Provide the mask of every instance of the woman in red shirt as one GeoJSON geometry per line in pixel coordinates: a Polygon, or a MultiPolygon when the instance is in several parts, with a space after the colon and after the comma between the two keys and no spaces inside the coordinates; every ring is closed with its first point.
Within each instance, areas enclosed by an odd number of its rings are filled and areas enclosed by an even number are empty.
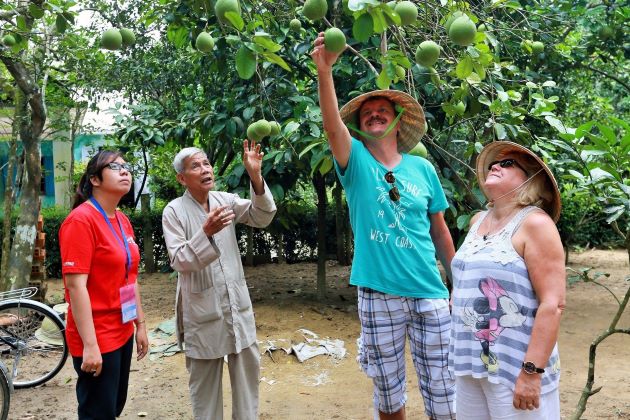
{"type": "Polygon", "coordinates": [[[122,197],[130,191],[132,183],[131,169],[119,152],[105,150],[99,152],[90,160],[78,186],[72,211],[62,224],[59,233],[66,301],[69,302],[66,331],[68,345],[78,377],[76,388],[79,419],[113,419],[121,414],[126,401],[133,345],[134,329],[138,361],[148,353],[148,339],[137,281],[138,265],[140,258],[132,227],[127,217],[116,208],[122,197]]]}

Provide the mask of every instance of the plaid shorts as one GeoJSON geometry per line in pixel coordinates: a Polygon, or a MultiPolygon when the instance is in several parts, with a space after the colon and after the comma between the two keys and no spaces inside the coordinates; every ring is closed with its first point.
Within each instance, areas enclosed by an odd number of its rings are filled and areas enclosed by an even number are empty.
{"type": "Polygon", "coordinates": [[[359,347],[358,360],[363,371],[374,380],[374,407],[385,413],[396,413],[406,404],[405,344],[407,335],[409,336],[411,353],[424,403],[426,416],[437,419],[455,419],[455,381],[448,369],[448,350],[450,335],[451,318],[447,299],[428,299],[403,297],[382,293],[368,288],[358,287],[358,309],[361,326],[361,336],[358,341],[359,347]]]}

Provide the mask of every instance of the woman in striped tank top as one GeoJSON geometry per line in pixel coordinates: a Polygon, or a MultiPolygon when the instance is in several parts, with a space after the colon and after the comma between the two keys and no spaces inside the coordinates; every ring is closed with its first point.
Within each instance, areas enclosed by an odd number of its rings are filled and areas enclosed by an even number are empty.
{"type": "Polygon", "coordinates": [[[458,419],[560,419],[558,386],[560,374],[557,340],[561,315],[565,304],[565,273],[563,248],[555,223],[559,219],[561,204],[557,184],[551,172],[541,159],[528,149],[516,143],[500,141],[491,143],[484,148],[477,159],[477,177],[481,188],[489,202],[487,210],[474,216],[467,237],[451,263],[454,286],[452,297],[452,324],[449,354],[449,368],[456,377],[456,406],[458,419]]]}

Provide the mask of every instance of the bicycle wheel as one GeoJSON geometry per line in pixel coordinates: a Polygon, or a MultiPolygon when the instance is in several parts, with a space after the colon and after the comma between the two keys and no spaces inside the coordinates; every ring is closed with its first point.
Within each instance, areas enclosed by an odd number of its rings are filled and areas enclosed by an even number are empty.
{"type": "Polygon", "coordinates": [[[68,349],[64,332],[65,328],[64,323],[56,312],[47,306],[36,301],[26,299],[0,301],[0,360],[7,366],[14,388],[22,388],[33,387],[44,383],[53,377],[61,370],[68,356],[68,349]]]}
{"type": "Polygon", "coordinates": [[[8,419],[8,417],[10,406],[10,400],[12,388],[10,378],[7,370],[5,366],[0,361],[0,420],[4,420],[8,419]]]}

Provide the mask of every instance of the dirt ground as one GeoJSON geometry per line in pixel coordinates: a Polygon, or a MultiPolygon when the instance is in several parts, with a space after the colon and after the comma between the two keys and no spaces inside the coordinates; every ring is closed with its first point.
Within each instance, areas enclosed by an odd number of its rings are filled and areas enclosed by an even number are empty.
{"type": "MultiPolygon", "coordinates": [[[[371,419],[371,381],[360,371],[356,359],[356,340],[359,330],[356,308],[356,290],[348,286],[349,268],[330,263],[327,268],[328,298],[324,304],[314,300],[316,265],[307,263],[291,265],[266,265],[245,269],[255,309],[259,341],[296,338],[296,330],[303,328],[313,331],[323,338],[344,340],[347,355],[340,360],[327,356],[318,356],[301,363],[293,356],[277,351],[262,356],[260,392],[260,419],[371,419]]],[[[563,417],[567,417],[573,412],[586,380],[588,360],[588,348],[593,339],[608,326],[618,305],[606,290],[593,284],[577,283],[568,287],[567,307],[562,322],[559,344],[562,363],[561,404],[563,417]]],[[[192,418],[187,387],[187,376],[183,354],[136,362],[132,366],[129,397],[122,418],[187,419],[192,418]]],[[[630,339],[629,335],[615,334],[598,347],[595,386],[602,386],[602,391],[591,397],[584,419],[630,419],[630,339]]],[[[60,374],[43,386],[33,389],[16,390],[12,396],[10,419],[76,419],[75,374],[69,361],[60,374]]],[[[175,281],[165,273],[141,276],[143,300],[149,329],[173,316],[175,281]]],[[[591,266],[612,275],[602,282],[621,298],[629,283],[624,281],[630,272],[627,254],[622,251],[593,251],[571,255],[570,266],[575,268],[591,266]]],[[[409,420],[425,418],[412,367],[408,361],[408,382],[409,398],[407,410],[409,420]]],[[[225,418],[231,418],[229,377],[224,375],[225,418]]],[[[49,280],[48,297],[61,296],[62,283],[58,280],[49,280]]],[[[630,328],[629,309],[619,323],[618,328],[630,328]]]]}

